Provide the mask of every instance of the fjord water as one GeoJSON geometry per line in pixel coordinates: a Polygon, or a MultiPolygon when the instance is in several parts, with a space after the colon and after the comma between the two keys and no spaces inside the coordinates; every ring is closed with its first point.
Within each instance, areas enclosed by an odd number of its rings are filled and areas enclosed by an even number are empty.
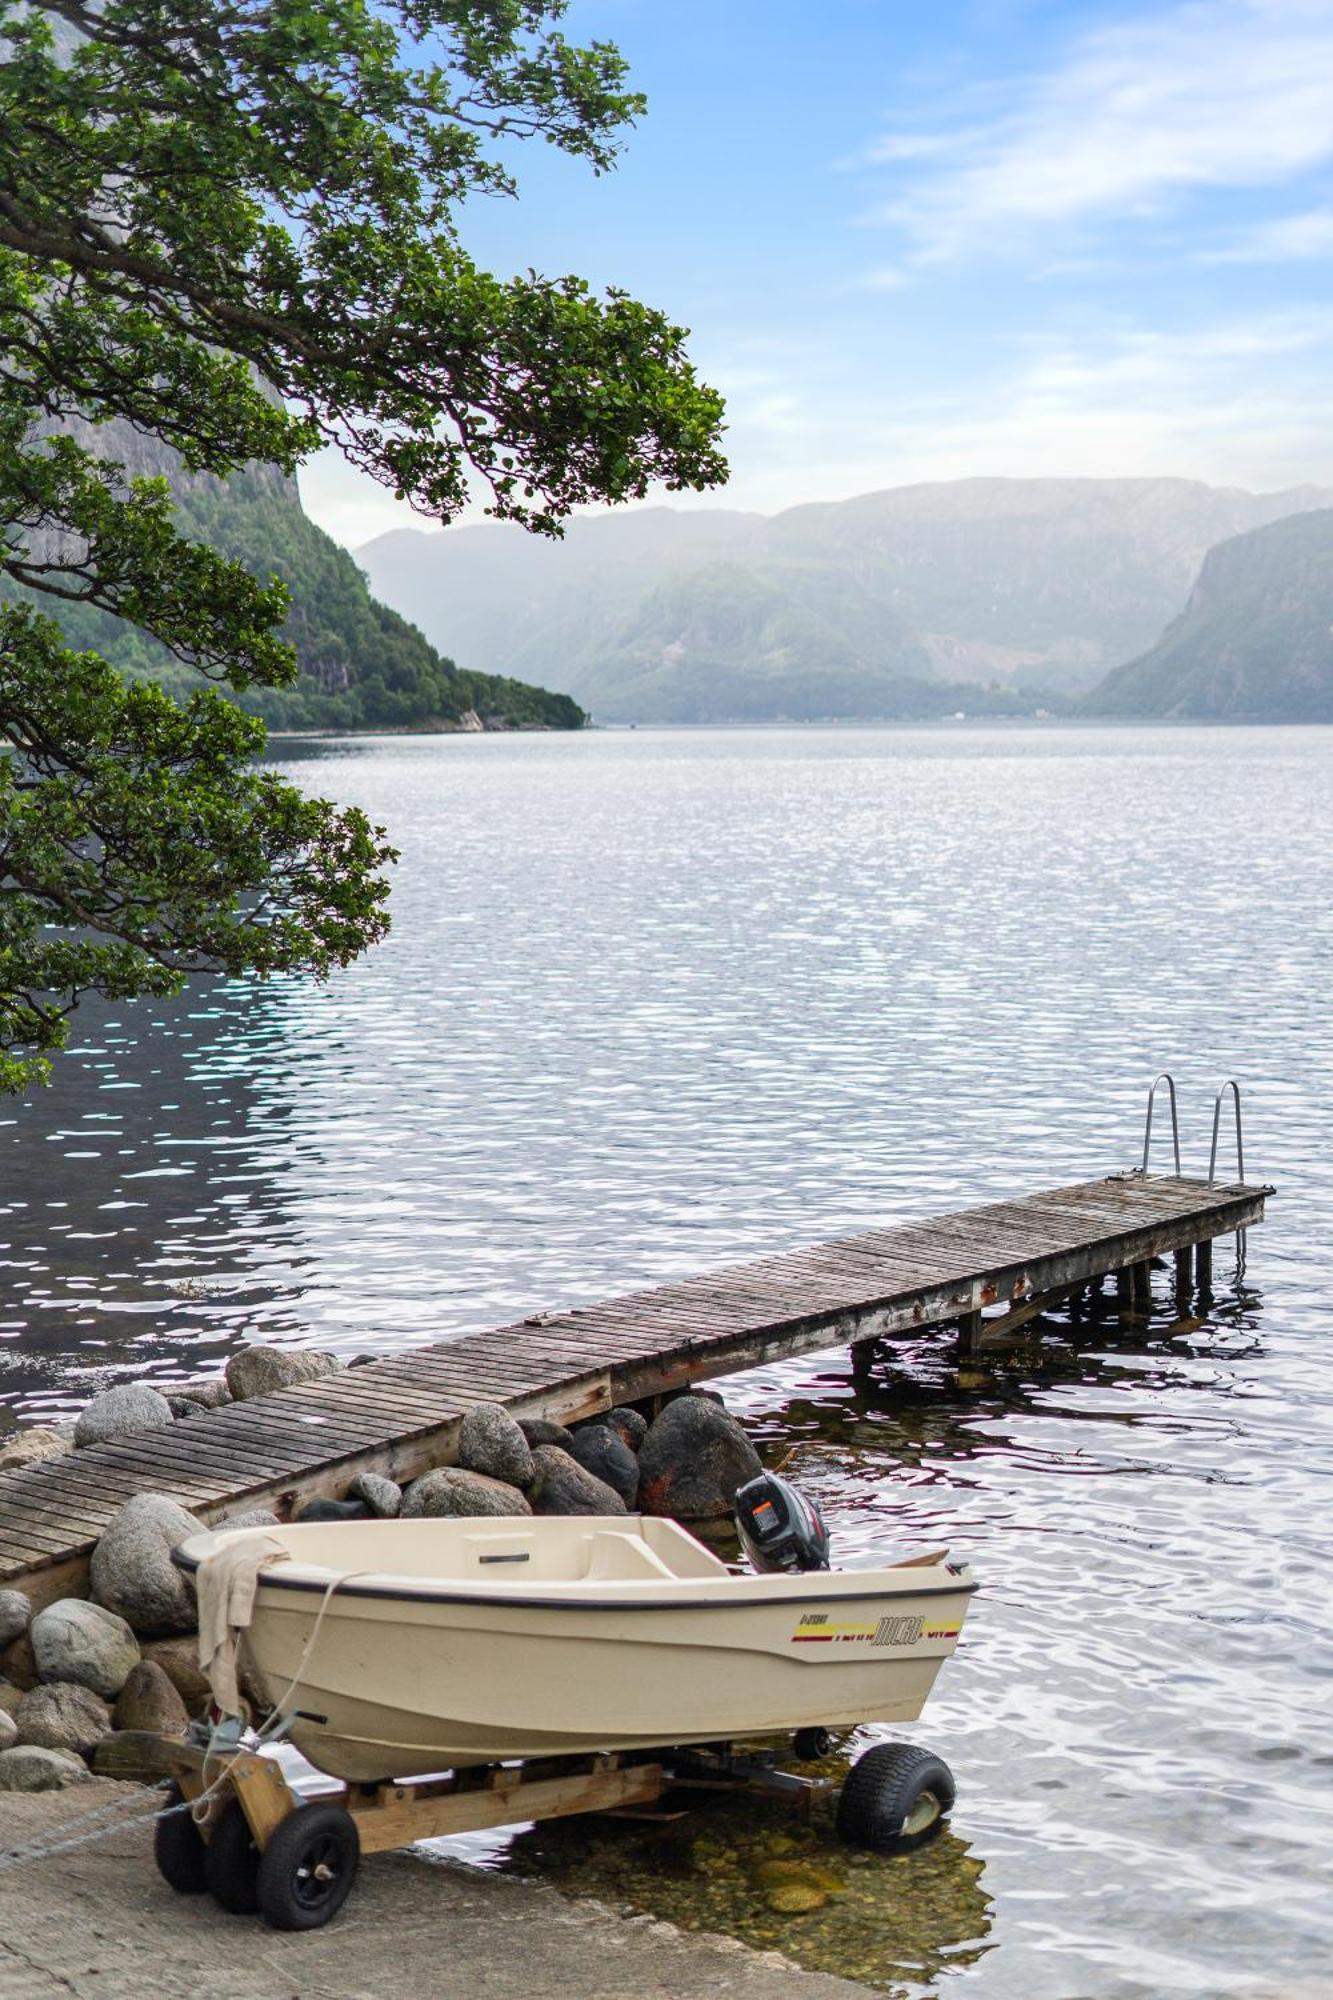
{"type": "Polygon", "coordinates": [[[4,1112],[0,1406],[29,1421],[68,1412],[97,1387],[136,1374],[161,1383],[214,1365],[247,1336],[382,1353],[733,1259],[1136,1164],[1147,1078],[1169,1067],[1180,1082],[1186,1171],[1205,1169],[1213,1090],[1232,1074],[1245,1089],[1247,1170],[1279,1188],[1241,1279],[1219,1244],[1217,1299],[1206,1321],[1176,1321],[1165,1271],[1149,1327],[1051,1330],[980,1372],[963,1372],[942,1336],[894,1350],[866,1383],[837,1351],[728,1382],[726,1396],[826,1507],[843,1565],[942,1541],[973,1558],[984,1589],[914,1738],[942,1751],[960,1778],[953,1830],[918,1858],[856,1863],[825,1841],[797,1848],[839,1876],[841,1893],[808,1917],[771,1915],[758,1884],[776,1823],[750,1808],[649,1833],[628,1827],[522,1836],[497,1858],[678,1920],[725,1928],[906,1995],[961,1991],[1022,1999],[1321,1992],[1333,1954],[1330,1585],[1333,1104],[1333,730],[955,726],[935,729],[710,731],[364,741],[280,749],[302,784],[364,805],[400,845],[391,941],[329,985],[203,986],[180,1005],[85,1011],[53,1088],[4,1112]]]}

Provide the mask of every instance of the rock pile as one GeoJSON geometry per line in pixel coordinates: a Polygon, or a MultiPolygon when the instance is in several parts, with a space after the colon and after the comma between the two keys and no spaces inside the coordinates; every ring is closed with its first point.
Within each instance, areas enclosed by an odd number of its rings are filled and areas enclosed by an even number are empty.
{"type": "MultiPolygon", "coordinates": [[[[117,1776],[116,1731],[181,1734],[210,1698],[197,1661],[197,1614],[191,1582],[171,1562],[172,1551],[204,1525],[167,1496],[145,1492],[120,1509],[93,1549],[90,1599],[64,1598],[35,1613],[23,1591],[0,1590],[0,1789],[44,1789],[80,1782],[92,1768],[117,1776]]],[[[682,1393],[650,1423],[633,1408],[618,1408],[570,1428],[544,1419],[517,1420],[499,1404],[474,1404],[459,1427],[458,1463],[425,1471],[404,1488],[378,1474],[362,1473],[343,1492],[306,1500],[294,1513],[302,1521],[552,1515],[621,1515],[634,1510],[695,1521],[728,1516],[737,1487],[763,1469],[742,1428],[712,1394],[682,1393]]],[[[337,1362],[305,1351],[247,1348],[209,1393],[243,1398],[333,1369],[337,1362]]],[[[76,1426],[75,1444],[125,1432],[114,1424],[153,1429],[181,1421],[161,1395],[116,1389],[92,1400],[76,1426]]],[[[217,1526],[270,1525],[277,1517],[262,1507],[224,1520],[217,1526]]]]}

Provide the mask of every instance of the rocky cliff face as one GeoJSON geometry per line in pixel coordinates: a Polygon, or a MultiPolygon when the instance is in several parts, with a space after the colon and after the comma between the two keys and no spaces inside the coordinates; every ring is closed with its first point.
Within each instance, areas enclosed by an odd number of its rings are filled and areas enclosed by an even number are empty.
{"type": "Polygon", "coordinates": [[[1152,648],[1108,676],[1083,704],[1087,714],[1307,721],[1333,721],[1333,508],[1290,517],[1227,541],[1208,552],[1184,610],[1152,648]]]}
{"type": "MultiPolygon", "coordinates": [[[[542,674],[609,721],[861,717],[930,712],[951,684],[1075,693],[1092,685],[1111,666],[1145,650],[1181,608],[1207,548],[1229,536],[1330,499],[1314,489],[1262,496],[1180,480],[986,480],[898,488],[839,503],[795,508],[771,518],[723,510],[652,509],[575,519],[562,543],[537,545],[507,528],[482,526],[437,533],[397,530],[359,551],[373,587],[467,665],[542,674]]],[[[955,685],[947,706],[978,705],[955,685]]]]}
{"type": "MultiPolygon", "coordinates": [[[[181,533],[215,547],[257,575],[279,574],[293,599],[285,633],[296,650],[301,678],[293,689],[255,691],[243,701],[277,728],[459,728],[470,715],[491,727],[578,727],[583,713],[569,697],[494,676],[462,672],[403,617],[375,599],[351,556],[305,516],[296,482],[272,466],[252,465],[226,482],[186,472],[175,453],[120,420],[97,428],[74,419],[69,428],[87,448],[123,465],[128,476],[164,476],[172,483],[181,533]]],[[[157,680],[183,693],[195,679],[138,630],[100,612],[41,599],[41,608],[58,619],[70,644],[99,650],[126,672],[157,680]]]]}

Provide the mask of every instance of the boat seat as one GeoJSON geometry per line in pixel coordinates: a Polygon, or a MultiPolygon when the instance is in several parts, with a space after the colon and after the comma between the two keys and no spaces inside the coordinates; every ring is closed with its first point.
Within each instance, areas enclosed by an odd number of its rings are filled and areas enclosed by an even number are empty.
{"type": "Polygon", "coordinates": [[[585,1577],[621,1580],[670,1578],[675,1573],[638,1536],[607,1530],[596,1530],[589,1537],[589,1554],[585,1577]]]}

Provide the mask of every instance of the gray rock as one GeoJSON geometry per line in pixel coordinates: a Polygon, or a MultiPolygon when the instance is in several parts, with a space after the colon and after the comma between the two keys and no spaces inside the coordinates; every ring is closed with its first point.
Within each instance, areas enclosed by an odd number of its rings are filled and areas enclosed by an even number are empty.
{"type": "Polygon", "coordinates": [[[762,1464],[740,1425],[712,1397],[687,1395],[670,1402],[649,1429],[639,1452],[640,1483],[638,1504],[644,1513],[683,1519],[716,1518],[730,1513],[737,1487],[762,1473],[762,1464]]]}
{"type": "Polygon", "coordinates": [[[73,1425],[58,1427],[31,1426],[8,1436],[0,1444],[0,1473],[15,1471],[71,1451],[74,1443],[74,1429],[73,1425]]]}
{"type": "Polygon", "coordinates": [[[343,1363],[333,1354],[314,1350],[256,1345],[243,1348],[226,1365],[226,1385],[233,1400],[244,1400],[272,1393],[286,1386],[326,1377],[341,1371],[343,1363]]]}
{"type": "Polygon", "coordinates": [[[192,1715],[201,1713],[211,1698],[211,1690],[199,1666],[197,1638],[193,1637],[177,1637],[146,1642],[143,1648],[144,1659],[160,1666],[192,1715]]]}
{"type": "Polygon", "coordinates": [[[109,1701],[116,1696],[140,1658],[140,1646],[125,1619],[111,1610],[82,1599],[67,1598],[56,1601],[36,1614],[31,1623],[30,1634],[38,1677],[43,1683],[76,1683],[109,1701]]]}
{"type": "Polygon", "coordinates": [[[596,1423],[575,1431],[568,1454],[585,1470],[617,1493],[627,1509],[634,1509],[639,1483],[639,1467],[637,1459],[618,1431],[608,1423],[596,1423]]]}
{"type": "Polygon", "coordinates": [[[220,1408],[231,1402],[232,1396],[222,1375],[191,1380],[181,1385],[180,1393],[206,1409],[220,1408]]]}
{"type": "Polygon", "coordinates": [[[174,1420],[185,1421],[205,1413],[205,1405],[182,1392],[168,1392],[165,1398],[174,1420]]]}
{"type": "Polygon", "coordinates": [[[552,1445],[567,1449],[572,1437],[571,1431],[561,1424],[545,1418],[519,1419],[519,1428],[531,1448],[540,1445],[552,1445]]]}
{"type": "Polygon", "coordinates": [[[596,1420],[609,1426],[618,1433],[629,1449],[637,1453],[648,1430],[648,1420],[637,1410],[628,1406],[615,1406],[602,1417],[596,1420]]]}
{"type": "Polygon", "coordinates": [[[172,1499],[158,1494],[137,1494],[119,1511],[94,1548],[91,1563],[93,1600],[124,1617],[135,1632],[143,1636],[168,1636],[194,1630],[197,1620],[194,1592],[184,1575],[171,1564],[171,1551],[192,1535],[202,1532],[202,1524],[172,1499]]]}
{"type": "Polygon", "coordinates": [[[14,1716],[19,1744],[87,1756],[112,1725],[109,1705],[87,1687],[73,1683],[59,1682],[37,1687],[24,1695],[14,1716]]]}
{"type": "Polygon", "coordinates": [[[92,1781],[92,1774],[79,1758],[31,1745],[22,1745],[0,1751],[0,1791],[34,1792],[58,1789],[92,1781]]]}
{"type": "Polygon", "coordinates": [[[0,1753],[13,1747],[18,1738],[18,1728],[13,1716],[6,1711],[0,1710],[0,1753]]]}
{"type": "Polygon", "coordinates": [[[232,1514],[221,1519],[213,1525],[216,1532],[229,1531],[247,1528],[276,1526],[280,1525],[277,1514],[268,1508],[260,1506],[232,1514]]]}
{"type": "Polygon", "coordinates": [[[463,1468],[524,1489],[531,1481],[535,1473],[531,1451],[517,1421],[500,1404],[488,1402],[474,1405],[465,1413],[459,1433],[458,1460],[463,1468]]]}
{"type": "Polygon", "coordinates": [[[145,1660],[138,1663],[131,1671],[115,1703],[112,1720],[116,1730],[147,1730],[170,1736],[183,1735],[188,1726],[189,1716],[184,1702],[161,1665],[145,1660]]]}
{"type": "Polygon", "coordinates": [[[321,1496],[315,1496],[301,1503],[293,1515],[294,1521],[302,1523],[322,1523],[352,1521],[362,1521],[372,1518],[370,1508],[361,1500],[341,1501],[321,1496]]]}
{"type": "Polygon", "coordinates": [[[484,1475],[459,1467],[445,1467],[423,1475],[408,1487],[403,1497],[402,1518],[510,1516],[527,1515],[532,1511],[522,1493],[512,1486],[484,1475]]]}
{"type": "Polygon", "coordinates": [[[79,1416],[74,1429],[75,1447],[87,1447],[119,1436],[145,1433],[169,1428],[174,1420],[167,1399],[146,1383],[132,1382],[116,1386],[94,1397],[79,1416]]]}
{"type": "Polygon", "coordinates": [[[25,1593],[16,1589],[1,1589],[0,1594],[0,1649],[8,1645],[28,1629],[32,1616],[31,1602],[25,1593]]]}
{"type": "Polygon", "coordinates": [[[627,1509],[619,1494],[589,1472],[560,1447],[543,1445],[534,1449],[536,1476],[531,1492],[532,1510],[539,1515],[609,1515],[626,1513],[627,1509]]]}
{"type": "Polygon", "coordinates": [[[349,1488],[347,1498],[363,1501],[374,1517],[385,1519],[398,1517],[402,1506],[402,1489],[393,1481],[372,1471],[358,1475],[349,1488]]]}

